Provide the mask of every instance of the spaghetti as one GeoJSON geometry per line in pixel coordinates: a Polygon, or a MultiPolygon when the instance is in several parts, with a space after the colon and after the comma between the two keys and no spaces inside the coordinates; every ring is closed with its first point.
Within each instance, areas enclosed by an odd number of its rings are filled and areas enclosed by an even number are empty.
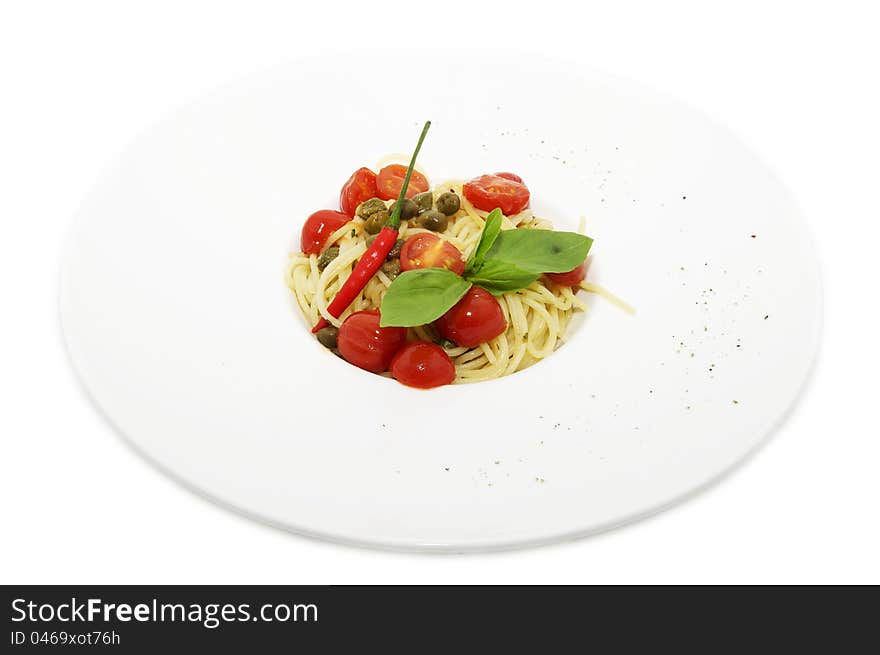
{"type": "MultiPolygon", "coordinates": [[[[627,305],[594,284],[583,281],[576,287],[556,285],[540,277],[529,285],[512,293],[505,293],[498,298],[507,326],[501,334],[472,348],[462,347],[442,339],[431,325],[408,328],[407,338],[440,344],[455,366],[455,383],[475,382],[501,377],[523,369],[550,355],[563,341],[574,312],[585,309],[585,303],[574,293],[578,288],[601,294],[626,309],[627,305]]],[[[354,312],[379,309],[384,295],[394,279],[386,271],[379,270],[345,311],[337,319],[327,311],[328,305],[351,274],[354,265],[367,249],[370,236],[364,229],[364,219],[355,217],[337,229],[328,237],[327,243],[339,247],[338,255],[321,269],[318,254],[292,253],[286,273],[286,280],[307,322],[313,326],[321,317],[337,328],[354,312]]],[[[415,221],[402,221],[398,236],[403,239],[428,231],[453,245],[467,258],[477,245],[486,222],[487,212],[475,208],[462,192],[462,182],[455,181],[436,186],[433,193],[435,199],[445,192],[454,192],[461,200],[461,206],[449,219],[444,231],[434,232],[416,226],[415,221]]],[[[535,217],[528,208],[503,218],[501,229],[553,230],[551,222],[535,217]]]]}

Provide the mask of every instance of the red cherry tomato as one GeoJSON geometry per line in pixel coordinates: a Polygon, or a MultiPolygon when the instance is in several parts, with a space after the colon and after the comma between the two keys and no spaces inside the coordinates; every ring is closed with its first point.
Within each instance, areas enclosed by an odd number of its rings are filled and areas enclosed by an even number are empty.
{"type": "Polygon", "coordinates": [[[585,279],[586,273],[586,261],[570,271],[562,273],[546,273],[545,276],[552,282],[561,286],[577,286],[585,279]]]}
{"type": "Polygon", "coordinates": [[[308,217],[302,229],[301,238],[301,251],[306,254],[316,254],[320,253],[330,235],[351,220],[349,216],[333,210],[319,210],[308,217]]]}
{"type": "Polygon", "coordinates": [[[380,313],[375,310],[366,310],[353,313],[345,320],[339,329],[337,340],[337,345],[340,355],[349,363],[374,373],[380,373],[386,371],[393,357],[406,341],[406,329],[402,327],[379,327],[380,313]]]}
{"type": "Polygon", "coordinates": [[[524,185],[523,179],[519,175],[509,172],[499,172],[494,174],[498,177],[504,178],[524,185]]]}
{"type": "Polygon", "coordinates": [[[340,208],[342,212],[350,217],[354,217],[357,207],[362,203],[376,196],[377,191],[376,174],[368,168],[362,167],[353,173],[341,189],[340,198],[340,208]]]}
{"type": "Polygon", "coordinates": [[[394,357],[391,363],[390,370],[393,377],[403,384],[415,388],[427,389],[452,383],[455,377],[455,370],[454,365],[444,350],[435,344],[421,341],[417,341],[405,345],[394,357]]]}
{"type": "Polygon", "coordinates": [[[501,334],[506,330],[507,324],[501,307],[497,299],[489,292],[479,286],[472,286],[462,299],[435,322],[435,326],[442,337],[452,341],[460,346],[468,348],[474,347],[501,334]]]}
{"type": "MultiPolygon", "coordinates": [[[[379,172],[376,180],[378,197],[384,200],[397,200],[406,175],[407,167],[399,164],[392,164],[382,168],[379,172]]],[[[417,194],[428,190],[429,186],[425,176],[413,169],[407,189],[406,197],[410,198],[417,194]]]]}
{"type": "Polygon", "coordinates": [[[508,216],[518,213],[528,206],[530,197],[529,189],[520,181],[497,175],[483,175],[466,182],[463,186],[463,195],[478,209],[485,211],[491,211],[499,207],[504,215],[508,216]]]}
{"type": "Polygon", "coordinates": [[[459,275],[463,274],[466,263],[460,251],[453,245],[447,241],[433,234],[421,233],[408,238],[403,244],[400,255],[401,270],[405,271],[422,268],[430,268],[434,267],[445,268],[459,275]]]}

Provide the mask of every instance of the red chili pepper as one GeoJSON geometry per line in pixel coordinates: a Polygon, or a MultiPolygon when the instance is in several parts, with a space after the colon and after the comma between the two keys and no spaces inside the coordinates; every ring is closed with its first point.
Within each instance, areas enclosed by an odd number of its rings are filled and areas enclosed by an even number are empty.
{"type": "MultiPolygon", "coordinates": [[[[351,274],[326,309],[332,316],[337,317],[349,306],[381,266],[398,239],[398,230],[386,225],[378,234],[370,247],[359,260],[351,274]]],[[[311,331],[315,333],[328,325],[327,320],[322,317],[311,331]]]]}
{"type": "MultiPolygon", "coordinates": [[[[338,318],[360,293],[385,260],[397,240],[400,221],[400,213],[417,156],[431,123],[426,121],[410,162],[395,208],[387,224],[380,232],[367,250],[357,263],[354,269],[327,308],[329,314],[338,318]]],[[[315,333],[330,323],[322,316],[311,332],[315,333]]]]}

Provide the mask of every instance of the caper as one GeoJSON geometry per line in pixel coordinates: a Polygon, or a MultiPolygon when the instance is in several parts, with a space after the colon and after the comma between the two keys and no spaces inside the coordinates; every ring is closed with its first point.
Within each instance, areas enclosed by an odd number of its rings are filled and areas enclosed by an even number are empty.
{"type": "Polygon", "coordinates": [[[400,274],[401,270],[400,260],[396,258],[391,260],[384,262],[381,267],[382,272],[386,274],[389,278],[394,279],[400,274]]]}
{"type": "MultiPolygon", "coordinates": [[[[417,215],[419,211],[418,205],[411,199],[406,198],[403,202],[400,215],[401,220],[407,220],[417,215]]],[[[392,214],[397,204],[397,200],[389,207],[389,212],[392,214]]]]}
{"type": "Polygon", "coordinates": [[[331,246],[322,252],[317,262],[318,271],[323,271],[339,254],[340,250],[339,246],[331,246]]]}
{"type": "Polygon", "coordinates": [[[459,197],[454,192],[445,192],[439,196],[437,200],[437,209],[445,215],[450,216],[454,214],[459,210],[461,205],[459,197]]]}
{"type": "Polygon", "coordinates": [[[326,347],[334,350],[337,346],[338,328],[334,326],[327,326],[322,328],[316,333],[316,337],[319,342],[326,347]]]}
{"type": "Polygon", "coordinates": [[[399,257],[402,247],[404,243],[404,239],[398,239],[387,255],[386,260],[391,260],[399,257]]]}
{"type": "Polygon", "coordinates": [[[379,198],[374,197],[361,204],[357,210],[357,215],[362,218],[366,219],[375,212],[381,211],[386,209],[385,202],[379,198]]]}
{"type": "Polygon", "coordinates": [[[426,229],[437,232],[442,232],[448,227],[448,217],[442,213],[436,210],[429,210],[420,215],[419,220],[419,226],[426,229]]]}
{"type": "Polygon", "coordinates": [[[378,234],[386,224],[389,218],[389,214],[388,211],[384,209],[373,213],[367,218],[364,224],[364,229],[367,234],[378,234]]]}
{"type": "Polygon", "coordinates": [[[418,207],[419,212],[423,212],[429,210],[433,207],[433,194],[430,190],[416,195],[412,199],[418,207]]]}
{"type": "Polygon", "coordinates": [[[372,235],[366,238],[365,243],[368,248],[369,248],[375,240],[376,239],[376,235],[372,235]]]}

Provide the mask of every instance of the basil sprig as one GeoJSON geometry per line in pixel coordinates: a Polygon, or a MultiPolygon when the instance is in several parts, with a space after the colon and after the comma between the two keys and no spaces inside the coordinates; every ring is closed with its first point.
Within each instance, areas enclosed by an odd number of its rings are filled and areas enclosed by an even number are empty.
{"type": "Polygon", "coordinates": [[[465,295],[472,285],[477,285],[496,295],[513,292],[528,286],[544,273],[560,273],[573,270],[585,260],[592,244],[592,239],[577,233],[534,229],[501,230],[503,215],[496,209],[488,215],[479,242],[468,259],[463,277],[443,268],[429,268],[406,271],[396,278],[385,293],[381,307],[381,326],[411,327],[429,323],[441,317],[465,295]]]}

